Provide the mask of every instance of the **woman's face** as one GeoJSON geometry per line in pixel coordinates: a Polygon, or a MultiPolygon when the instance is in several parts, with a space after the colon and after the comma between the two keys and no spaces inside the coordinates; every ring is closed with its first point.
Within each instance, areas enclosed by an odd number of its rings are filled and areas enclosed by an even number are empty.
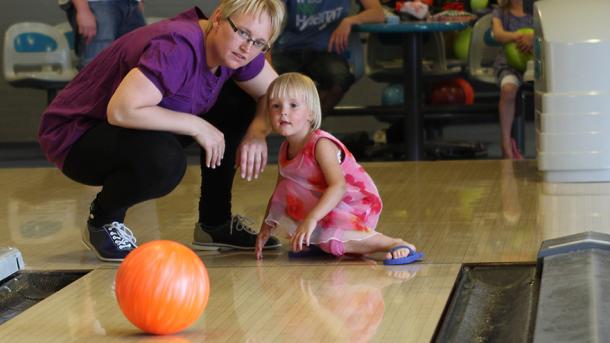
{"type": "Polygon", "coordinates": [[[249,63],[256,56],[261,52],[261,44],[268,46],[269,39],[271,36],[271,21],[268,15],[255,16],[248,14],[234,15],[226,19],[220,19],[220,16],[214,16],[215,23],[214,31],[216,36],[214,42],[216,52],[219,64],[234,69],[241,67],[249,63]]]}

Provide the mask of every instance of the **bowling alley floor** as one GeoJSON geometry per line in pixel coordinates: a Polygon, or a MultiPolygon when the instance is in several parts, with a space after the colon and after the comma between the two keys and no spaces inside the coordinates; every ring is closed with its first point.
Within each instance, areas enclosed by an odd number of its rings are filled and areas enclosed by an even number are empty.
{"type": "MultiPolygon", "coordinates": [[[[114,298],[113,282],[117,264],[101,263],[81,242],[80,231],[97,188],[80,185],[69,180],[54,168],[0,168],[0,246],[13,246],[21,251],[29,271],[67,270],[90,271],[84,276],[0,326],[0,342],[121,342],[125,341],[192,342],[334,342],[371,341],[426,342],[433,337],[463,264],[533,263],[542,240],[588,230],[608,232],[610,184],[555,185],[543,182],[534,160],[515,162],[499,160],[474,161],[400,162],[377,162],[364,164],[379,188],[384,204],[378,230],[386,234],[403,238],[425,253],[425,260],[411,265],[387,267],[381,263],[380,256],[364,259],[307,258],[289,259],[286,247],[265,253],[263,261],[256,261],[251,251],[199,252],[207,268],[211,283],[210,301],[202,317],[185,332],[169,337],[146,336],[124,318],[114,298]]],[[[196,218],[199,187],[198,166],[190,166],[181,184],[166,197],[140,204],[129,211],[126,223],[134,232],[140,243],[158,239],[168,239],[190,244],[196,218]]],[[[270,165],[258,181],[235,180],[233,211],[260,222],[275,181],[276,167],[270,165]]]]}

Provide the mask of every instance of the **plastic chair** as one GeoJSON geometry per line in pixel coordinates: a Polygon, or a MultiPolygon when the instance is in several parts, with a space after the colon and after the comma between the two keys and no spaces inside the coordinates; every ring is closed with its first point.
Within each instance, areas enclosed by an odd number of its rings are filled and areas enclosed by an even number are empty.
{"type": "Polygon", "coordinates": [[[75,35],[72,27],[69,22],[66,21],[56,25],[55,26],[65,37],[67,41],[70,52],[71,62],[72,60],[72,65],[76,67],[79,58],[76,54],[75,50],[75,35]]]}
{"type": "Polygon", "coordinates": [[[68,44],[66,38],[57,28],[43,23],[29,22],[12,24],[5,33],[4,46],[4,57],[3,66],[4,76],[8,83],[16,87],[43,89],[47,91],[47,99],[49,103],[59,90],[75,77],[77,70],[72,66],[68,44]]]}
{"type": "Polygon", "coordinates": [[[496,84],[496,79],[493,64],[497,55],[501,52],[501,45],[498,44],[493,37],[491,29],[492,18],[492,14],[487,14],[478,19],[473,27],[471,36],[467,61],[467,72],[470,78],[476,80],[487,83],[496,84]]]}
{"type": "Polygon", "coordinates": [[[362,44],[360,33],[352,32],[350,35],[348,43],[348,50],[347,55],[348,63],[350,66],[351,71],[355,78],[355,80],[359,80],[365,74],[364,55],[364,48],[362,44]]]}

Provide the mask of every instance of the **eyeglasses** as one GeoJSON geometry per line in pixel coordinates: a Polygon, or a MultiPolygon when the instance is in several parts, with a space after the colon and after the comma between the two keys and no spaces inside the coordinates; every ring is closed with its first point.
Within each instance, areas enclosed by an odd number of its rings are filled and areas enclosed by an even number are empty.
{"type": "Polygon", "coordinates": [[[230,18],[231,17],[227,17],[227,20],[231,27],[233,31],[237,33],[239,37],[249,43],[251,42],[255,48],[259,49],[263,52],[267,51],[270,47],[270,45],[265,41],[260,39],[254,40],[251,36],[249,32],[243,30],[235,25],[230,18]]]}

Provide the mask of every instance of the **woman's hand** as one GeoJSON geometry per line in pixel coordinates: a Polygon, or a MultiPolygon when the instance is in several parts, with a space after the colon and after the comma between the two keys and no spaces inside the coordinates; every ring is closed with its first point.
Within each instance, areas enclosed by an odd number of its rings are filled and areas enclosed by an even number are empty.
{"type": "Polygon", "coordinates": [[[291,244],[293,252],[298,252],[303,250],[303,244],[310,246],[310,240],[311,236],[317,225],[317,221],[308,217],[304,221],[300,223],[296,230],[291,239],[291,244]]]}
{"type": "Polygon", "coordinates": [[[252,178],[257,179],[264,169],[267,163],[267,145],[265,136],[253,135],[247,135],[241,143],[237,151],[236,164],[241,170],[241,177],[251,182],[252,178]]]}
{"type": "Polygon", "coordinates": [[[225,149],[224,134],[219,130],[207,121],[202,119],[199,127],[193,137],[197,142],[205,151],[206,159],[205,163],[207,167],[213,169],[221,164],[225,149]]]}
{"type": "Polygon", "coordinates": [[[335,51],[336,53],[340,54],[347,50],[348,46],[349,38],[352,28],[352,23],[350,17],[346,17],[346,18],[342,20],[340,24],[335,30],[331,36],[329,41],[328,48],[329,52],[335,51]]]}

